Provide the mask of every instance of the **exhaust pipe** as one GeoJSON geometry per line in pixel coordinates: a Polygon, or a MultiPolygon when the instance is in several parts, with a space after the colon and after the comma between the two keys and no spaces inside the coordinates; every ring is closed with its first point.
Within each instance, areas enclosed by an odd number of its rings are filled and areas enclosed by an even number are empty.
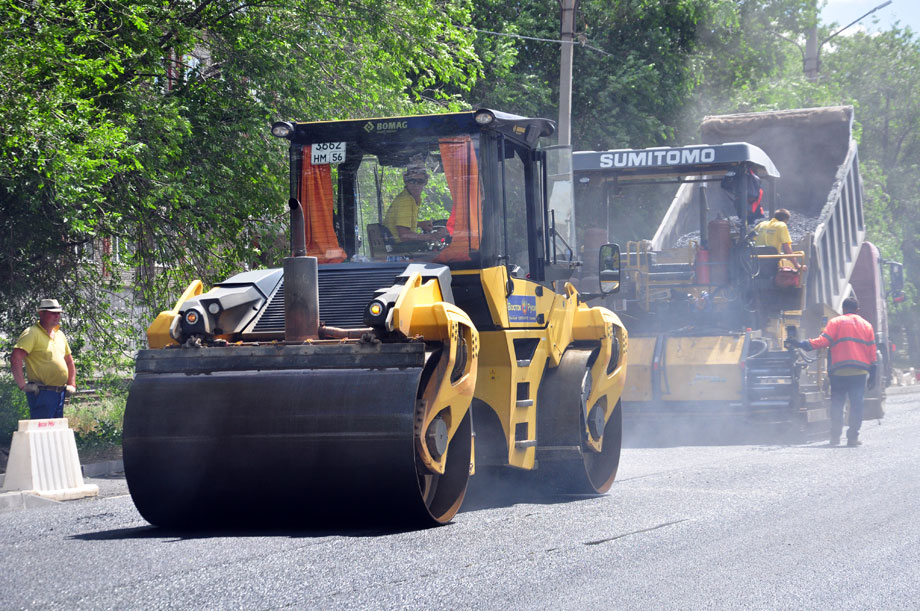
{"type": "Polygon", "coordinates": [[[291,238],[291,247],[292,257],[303,257],[307,255],[305,237],[305,223],[303,209],[300,202],[295,198],[290,198],[288,203],[290,210],[291,238]]]}
{"type": "Polygon", "coordinates": [[[299,201],[292,197],[289,201],[291,220],[291,240],[292,256],[285,259],[283,264],[285,320],[285,341],[302,342],[311,339],[318,339],[319,327],[318,274],[317,258],[306,256],[306,250],[303,209],[299,201]]]}

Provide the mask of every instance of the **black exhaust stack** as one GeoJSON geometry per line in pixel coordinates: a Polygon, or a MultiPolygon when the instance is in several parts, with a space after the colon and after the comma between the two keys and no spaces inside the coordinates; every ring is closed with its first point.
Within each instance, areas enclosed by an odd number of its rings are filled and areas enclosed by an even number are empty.
{"type": "Polygon", "coordinates": [[[291,247],[292,257],[302,257],[306,256],[305,232],[305,223],[303,209],[299,201],[295,198],[291,198],[288,203],[290,209],[291,241],[291,247]]]}
{"type": "Polygon", "coordinates": [[[309,339],[317,339],[319,326],[318,276],[317,258],[306,256],[305,224],[303,209],[297,198],[290,198],[289,202],[291,225],[291,246],[292,256],[284,259],[283,267],[284,277],[285,321],[285,341],[303,342],[309,339]]]}

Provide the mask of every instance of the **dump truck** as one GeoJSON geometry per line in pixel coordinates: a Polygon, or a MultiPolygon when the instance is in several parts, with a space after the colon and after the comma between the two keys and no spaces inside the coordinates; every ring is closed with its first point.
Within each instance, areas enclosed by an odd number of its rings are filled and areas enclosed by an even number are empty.
{"type": "MultiPolygon", "coordinates": [[[[723,428],[726,421],[755,424],[754,428],[816,434],[828,427],[829,396],[826,358],[784,348],[785,340],[816,337],[850,293],[860,298],[863,314],[875,327],[886,367],[887,324],[881,260],[877,248],[865,240],[862,191],[856,143],[852,137],[852,107],[835,107],[706,117],[701,126],[701,146],[574,153],[578,213],[587,216],[607,215],[609,229],[615,226],[619,212],[647,202],[670,183],[679,187],[652,238],[627,242],[624,250],[622,288],[610,305],[630,328],[629,376],[622,398],[627,421],[689,420],[723,428]],[[762,212],[769,219],[778,207],[791,211],[792,256],[755,244],[753,230],[762,212]],[[805,273],[795,271],[791,258],[805,265],[805,273]]],[[[866,418],[882,417],[883,389],[877,388],[866,397],[866,418]]]]}
{"type": "Polygon", "coordinates": [[[619,272],[617,245],[604,245],[601,279],[593,295],[581,295],[568,280],[579,267],[559,220],[572,221],[571,149],[539,146],[554,130],[554,122],[483,109],[469,112],[339,121],[274,123],[271,133],[289,144],[291,252],[281,268],[244,271],[204,291],[199,280],[187,288],[171,310],[160,312],[147,331],[149,348],[139,351],[126,407],[123,442],[125,474],[132,499],[143,517],[154,525],[178,527],[231,523],[276,523],[428,526],[446,523],[457,513],[477,465],[528,472],[530,483],[559,492],[603,493],[612,485],[619,464],[622,422],[620,400],[626,373],[627,331],[615,313],[585,301],[617,289],[619,272]],[[391,199],[406,202],[411,181],[425,181],[424,193],[414,201],[424,219],[395,233],[386,226],[391,199]]]}

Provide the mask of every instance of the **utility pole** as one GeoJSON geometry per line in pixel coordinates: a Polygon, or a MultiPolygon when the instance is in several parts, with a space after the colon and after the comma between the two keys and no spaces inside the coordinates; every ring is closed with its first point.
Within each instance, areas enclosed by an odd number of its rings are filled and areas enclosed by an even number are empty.
{"type": "Polygon", "coordinates": [[[572,90],[573,49],[575,15],[577,0],[560,0],[562,10],[561,17],[561,38],[562,42],[561,53],[558,131],[558,141],[559,145],[567,146],[571,145],[571,112],[572,90]]]}
{"type": "Polygon", "coordinates": [[[814,80],[817,78],[819,70],[819,64],[817,34],[817,22],[809,28],[807,35],[806,41],[803,71],[807,79],[814,80]]]}
{"type": "Polygon", "coordinates": [[[552,217],[550,229],[553,233],[553,242],[558,236],[566,246],[568,254],[565,258],[572,261],[578,253],[574,220],[574,194],[572,168],[571,139],[571,110],[572,88],[573,46],[575,23],[575,13],[578,0],[558,0],[561,11],[561,48],[558,135],[558,145],[546,148],[548,176],[550,184],[549,206],[552,217]]]}
{"type": "Polygon", "coordinates": [[[880,4],[845,26],[836,31],[819,43],[817,39],[817,18],[814,25],[809,30],[807,36],[805,54],[803,59],[804,65],[803,67],[805,76],[810,80],[817,79],[820,68],[820,51],[823,45],[842,32],[876,11],[891,4],[893,0],[888,0],[880,4]]]}

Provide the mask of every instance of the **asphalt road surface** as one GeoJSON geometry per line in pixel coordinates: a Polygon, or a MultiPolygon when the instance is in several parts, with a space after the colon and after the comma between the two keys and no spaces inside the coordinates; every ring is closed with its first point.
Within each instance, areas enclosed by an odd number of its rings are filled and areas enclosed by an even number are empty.
{"type": "Polygon", "coordinates": [[[889,395],[886,419],[864,423],[862,448],[830,448],[825,441],[796,445],[686,446],[624,449],[619,477],[608,495],[565,499],[516,498],[496,501],[483,498],[481,490],[446,527],[407,532],[349,531],[272,532],[272,515],[253,516],[252,532],[172,533],[149,526],[137,513],[121,479],[99,480],[102,497],[0,515],[0,608],[106,609],[141,608],[583,609],[589,608],[666,609],[916,609],[920,603],[920,388],[913,392],[889,395]]]}

